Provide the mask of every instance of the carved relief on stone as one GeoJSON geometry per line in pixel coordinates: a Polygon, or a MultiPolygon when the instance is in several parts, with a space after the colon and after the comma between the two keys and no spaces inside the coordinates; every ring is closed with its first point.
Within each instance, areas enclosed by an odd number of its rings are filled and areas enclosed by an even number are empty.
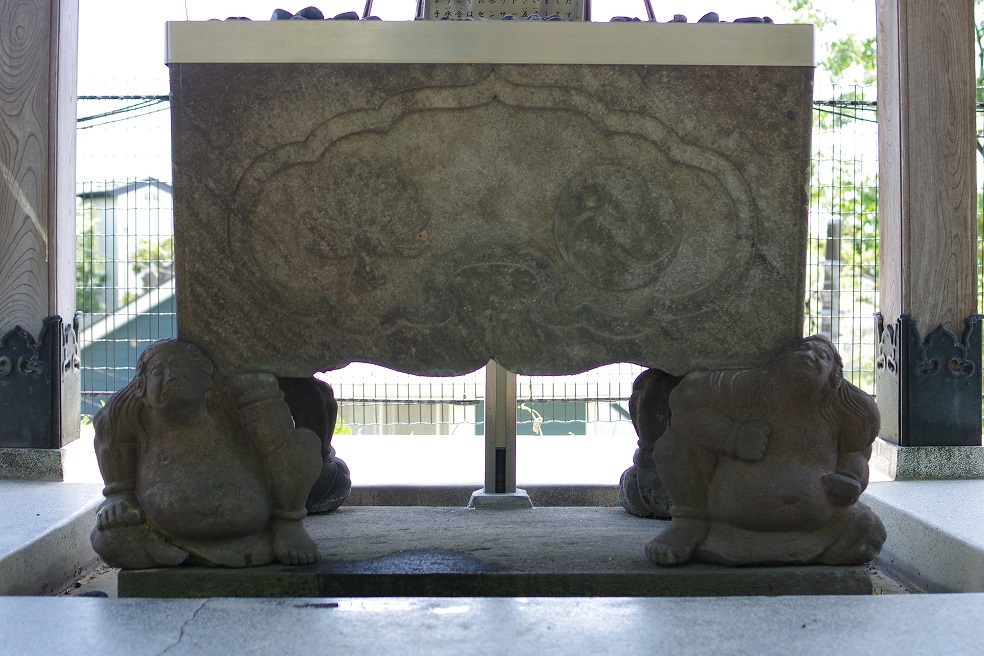
{"type": "Polygon", "coordinates": [[[170,566],[185,563],[241,567],[277,561],[287,564],[306,564],[318,560],[317,548],[300,522],[307,513],[306,501],[324,511],[341,503],[350,487],[347,469],[329,447],[333,399],[323,383],[290,381],[284,385],[296,408],[289,407],[277,378],[271,374],[249,373],[223,378],[206,355],[191,343],[165,339],[149,346],[139,358],[135,378],[94,416],[96,456],[106,485],[91,538],[95,551],[111,566],[130,568],[170,566]]]}
{"type": "Polygon", "coordinates": [[[311,343],[327,359],[318,366],[333,367],[351,360],[370,361],[400,369],[443,373],[471,371],[494,356],[505,364],[520,364],[528,354],[520,352],[527,332],[543,336],[551,343],[583,343],[569,353],[565,370],[583,370],[617,357],[635,361],[663,338],[665,322],[706,312],[738,289],[753,267],[758,216],[748,183],[728,158],[703,146],[688,143],[652,114],[611,109],[596,97],[576,88],[516,84],[492,72],[479,82],[460,86],[414,88],[394,94],[378,107],[353,109],[315,126],[306,139],[268,151],[248,166],[239,181],[224,233],[240,274],[227,283],[241,286],[243,295],[261,290],[297,320],[319,322],[326,344],[311,343]],[[408,363],[405,342],[417,339],[447,343],[448,363],[408,363]],[[493,308],[489,308],[498,280],[519,284],[493,308]],[[498,330],[471,330],[486,324],[494,308],[498,330]]]}
{"type": "Polygon", "coordinates": [[[679,197],[670,186],[649,185],[642,175],[625,166],[602,164],[588,167],[567,180],[555,209],[554,229],[557,248],[572,272],[583,282],[603,291],[632,290],[651,286],[657,282],[679,250],[682,232],[674,227],[680,218],[679,197]]]}
{"type": "Polygon", "coordinates": [[[868,460],[880,421],[874,399],[843,379],[841,359],[829,339],[813,335],[760,369],[715,372],[699,371],[689,374],[670,392],[668,426],[656,442],[653,453],[659,483],[672,499],[671,524],[646,547],[650,558],[664,567],[699,562],[735,565],[816,563],[823,564],[861,564],[877,556],[887,535],[879,518],[858,499],[868,483],[868,460]]]}

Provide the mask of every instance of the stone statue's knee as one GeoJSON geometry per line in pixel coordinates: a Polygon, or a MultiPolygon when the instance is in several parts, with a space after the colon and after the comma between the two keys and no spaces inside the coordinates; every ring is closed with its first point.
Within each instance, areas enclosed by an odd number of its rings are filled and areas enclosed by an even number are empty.
{"type": "Polygon", "coordinates": [[[323,460],[321,454],[321,440],[313,431],[303,428],[295,428],[289,434],[278,450],[267,456],[269,460],[289,472],[291,476],[303,479],[310,478],[312,482],[318,478],[323,467],[323,460]]]}

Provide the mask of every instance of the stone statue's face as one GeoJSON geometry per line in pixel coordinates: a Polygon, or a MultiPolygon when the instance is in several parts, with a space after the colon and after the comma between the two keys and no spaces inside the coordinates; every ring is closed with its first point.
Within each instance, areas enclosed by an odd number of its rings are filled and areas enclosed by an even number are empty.
{"type": "Polygon", "coordinates": [[[185,421],[193,418],[203,411],[207,410],[207,394],[212,388],[211,377],[200,369],[190,355],[179,350],[173,350],[158,355],[147,365],[146,376],[146,401],[149,407],[162,416],[179,421],[185,421]]]}
{"type": "Polygon", "coordinates": [[[784,387],[788,385],[794,388],[808,384],[819,390],[830,382],[836,370],[835,355],[821,344],[807,341],[803,343],[797,348],[784,354],[781,358],[781,365],[777,370],[779,379],[777,383],[784,387]]]}

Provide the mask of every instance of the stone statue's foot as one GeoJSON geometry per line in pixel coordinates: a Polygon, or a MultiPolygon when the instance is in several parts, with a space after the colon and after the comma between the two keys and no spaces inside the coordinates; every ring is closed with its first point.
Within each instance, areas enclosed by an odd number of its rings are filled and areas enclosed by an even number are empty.
{"type": "Polygon", "coordinates": [[[179,565],[186,561],[189,556],[188,552],[173,545],[151,530],[145,524],[104,530],[97,528],[93,529],[90,539],[95,552],[110,566],[125,569],[140,569],[160,567],[171,567],[179,565]]]}
{"type": "Polygon", "coordinates": [[[348,497],[351,491],[351,480],[349,468],[344,461],[338,458],[332,458],[324,463],[324,466],[318,480],[313,487],[307,499],[306,506],[308,513],[323,513],[337,509],[348,497]]]}
{"type": "Polygon", "coordinates": [[[623,472],[619,484],[619,503],[627,512],[644,518],[669,519],[672,502],[659,477],[654,467],[645,467],[635,464],[623,472]]]}
{"type": "Polygon", "coordinates": [[[318,562],[319,558],[318,548],[307,532],[300,520],[273,518],[271,522],[272,541],[275,559],[282,563],[292,565],[303,565],[318,562]]]}
{"type": "Polygon", "coordinates": [[[646,553],[650,560],[664,567],[678,566],[689,562],[697,548],[701,545],[709,530],[709,521],[685,518],[675,518],[668,527],[646,546],[646,553]]]}

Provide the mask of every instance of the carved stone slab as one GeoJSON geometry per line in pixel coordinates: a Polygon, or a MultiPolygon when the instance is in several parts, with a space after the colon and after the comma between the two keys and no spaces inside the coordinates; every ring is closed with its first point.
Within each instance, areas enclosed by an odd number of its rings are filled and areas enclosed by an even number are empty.
{"type": "Polygon", "coordinates": [[[681,375],[696,368],[719,369],[760,365],[802,336],[812,88],[812,67],[402,64],[171,64],[179,336],[205,349],[223,371],[254,370],[296,377],[362,360],[413,373],[443,375],[472,371],[493,358],[509,370],[528,374],[569,374],[614,361],[634,362],[681,375]]]}

